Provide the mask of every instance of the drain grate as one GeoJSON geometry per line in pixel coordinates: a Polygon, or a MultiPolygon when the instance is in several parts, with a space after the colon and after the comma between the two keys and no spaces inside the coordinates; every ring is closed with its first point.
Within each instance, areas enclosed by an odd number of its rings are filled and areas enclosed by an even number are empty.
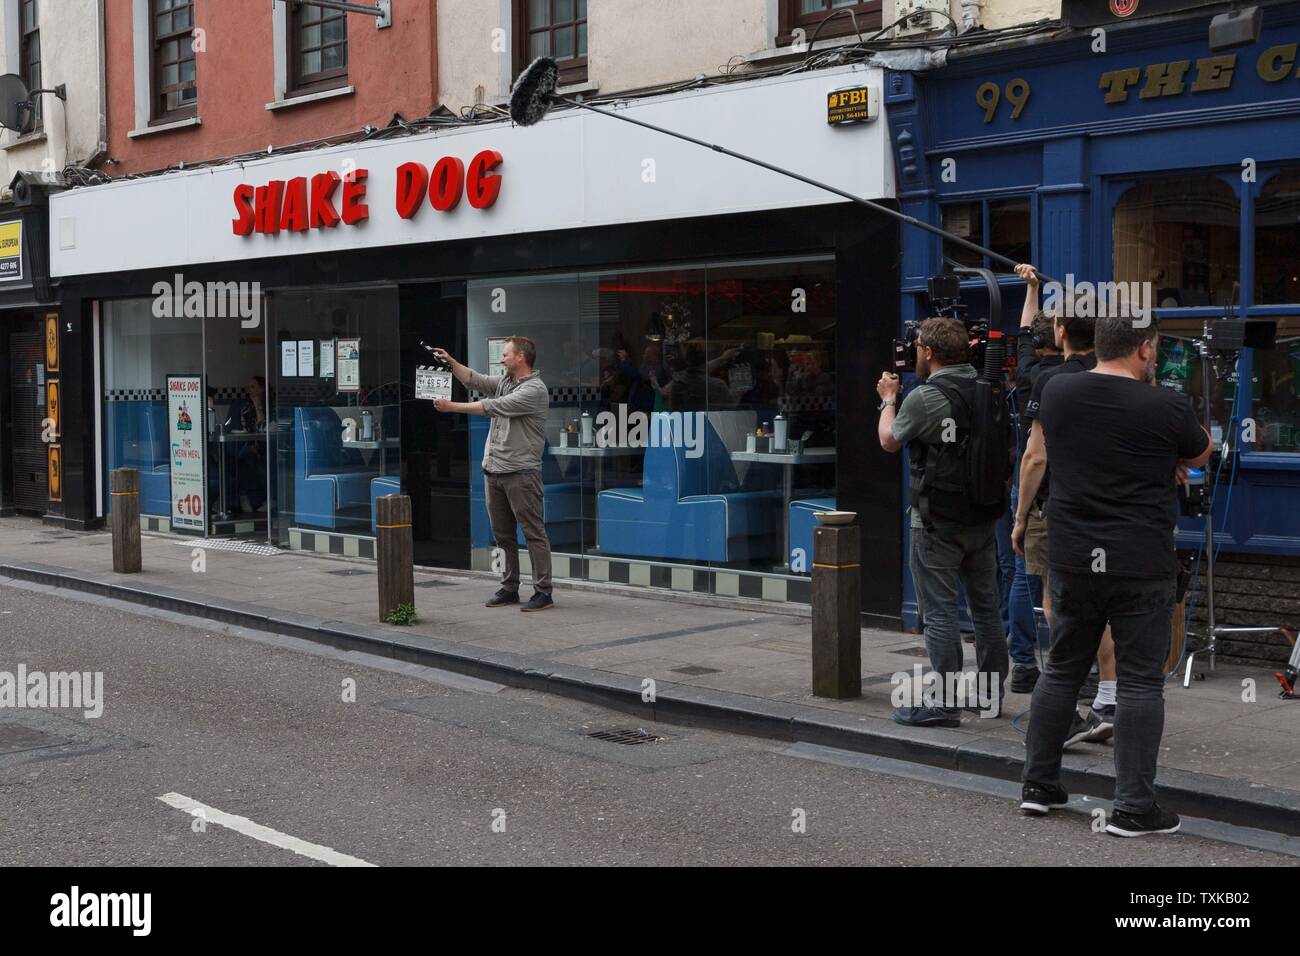
{"type": "Polygon", "coordinates": [[[586,735],[591,738],[624,745],[635,745],[661,742],[667,739],[638,729],[622,728],[591,732],[586,735]]]}
{"type": "Polygon", "coordinates": [[[698,665],[689,665],[671,669],[672,672],[688,676],[697,676],[715,673],[721,673],[720,669],[711,668],[698,665]]]}
{"type": "Polygon", "coordinates": [[[375,573],[371,571],[358,569],[341,569],[343,570],[338,570],[326,572],[328,574],[338,576],[348,576],[369,575],[375,573]]]}

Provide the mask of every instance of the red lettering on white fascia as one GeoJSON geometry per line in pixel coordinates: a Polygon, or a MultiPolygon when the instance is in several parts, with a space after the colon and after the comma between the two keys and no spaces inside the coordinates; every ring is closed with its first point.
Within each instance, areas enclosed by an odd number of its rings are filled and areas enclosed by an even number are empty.
{"type": "MultiPolygon", "coordinates": [[[[344,177],[332,171],[288,180],[272,180],[257,187],[242,182],[234,188],[233,200],[236,216],[232,223],[233,234],[244,237],[254,233],[273,234],[333,228],[339,224],[356,225],[367,220],[370,214],[366,198],[368,169],[355,169],[344,177]],[[338,208],[334,196],[342,185],[338,208]]],[[[501,192],[502,178],[498,170],[504,159],[497,150],[482,150],[467,165],[456,157],[444,156],[427,169],[419,162],[402,163],[396,171],[395,208],[401,218],[410,219],[420,211],[426,199],[437,212],[451,213],[465,195],[472,207],[481,210],[493,207],[501,192]]]]}

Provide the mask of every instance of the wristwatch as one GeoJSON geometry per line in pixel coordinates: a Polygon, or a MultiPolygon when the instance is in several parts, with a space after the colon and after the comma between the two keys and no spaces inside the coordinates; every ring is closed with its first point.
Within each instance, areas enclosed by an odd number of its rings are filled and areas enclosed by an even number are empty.
{"type": "Polygon", "coordinates": [[[877,409],[879,411],[883,411],[884,407],[889,406],[897,406],[897,398],[884,400],[883,399],[877,409]]]}

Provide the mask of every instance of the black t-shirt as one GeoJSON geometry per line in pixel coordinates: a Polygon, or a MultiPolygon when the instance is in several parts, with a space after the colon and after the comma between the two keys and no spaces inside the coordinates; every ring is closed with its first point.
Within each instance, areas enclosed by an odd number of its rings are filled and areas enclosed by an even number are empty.
{"type": "MultiPolygon", "coordinates": [[[[1075,355],[1045,368],[1040,365],[1034,378],[1033,389],[1022,413],[1025,426],[1025,442],[1027,447],[1028,433],[1033,421],[1038,419],[1044,389],[1048,381],[1058,375],[1089,371],[1096,366],[1095,353],[1090,352],[1082,355],[1075,355]]],[[[1041,504],[1048,501],[1051,469],[1051,455],[1044,473],[1035,500],[1041,504]]]]}
{"type": "Polygon", "coordinates": [[[1043,371],[1060,365],[1064,360],[1060,354],[1037,355],[1032,343],[1032,329],[1023,326],[1019,332],[1017,339],[1016,391],[1019,421],[1017,455],[1017,469],[1027,443],[1032,421],[1027,415],[1026,410],[1032,398],[1034,386],[1038,378],[1043,371]]]}
{"type": "Polygon", "coordinates": [[[1050,566],[1056,570],[1150,579],[1174,577],[1177,572],[1174,538],[1177,504],[1175,469],[1178,460],[1198,457],[1209,442],[1185,396],[1126,377],[1094,373],[1053,376],[1042,397],[1039,418],[1053,472],[1054,489],[1048,505],[1050,566]]]}

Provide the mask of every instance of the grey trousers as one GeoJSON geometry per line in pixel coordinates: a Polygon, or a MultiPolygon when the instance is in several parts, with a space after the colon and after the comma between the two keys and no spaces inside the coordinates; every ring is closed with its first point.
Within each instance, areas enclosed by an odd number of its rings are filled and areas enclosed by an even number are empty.
{"type": "Polygon", "coordinates": [[[539,469],[500,474],[485,472],[486,505],[496,546],[501,549],[503,559],[502,588],[511,592],[517,592],[521,583],[516,530],[521,529],[529,553],[535,590],[548,595],[552,592],[552,570],[551,551],[544,525],[544,498],[542,478],[539,469]]]}

